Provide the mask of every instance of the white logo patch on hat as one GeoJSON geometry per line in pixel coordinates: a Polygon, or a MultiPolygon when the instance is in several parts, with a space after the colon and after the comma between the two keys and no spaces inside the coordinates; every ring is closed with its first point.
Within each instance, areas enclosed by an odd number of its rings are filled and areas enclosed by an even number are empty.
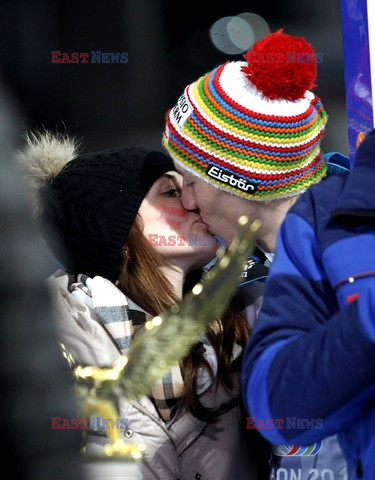
{"type": "Polygon", "coordinates": [[[182,94],[179,98],[175,106],[172,111],[173,116],[177,126],[181,128],[187,119],[191,114],[193,110],[192,107],[185,94],[182,94]]]}
{"type": "Polygon", "coordinates": [[[254,193],[256,190],[256,185],[233,174],[228,174],[224,173],[221,169],[216,166],[210,166],[207,170],[207,175],[223,183],[228,184],[232,186],[237,189],[250,193],[254,193]]]}

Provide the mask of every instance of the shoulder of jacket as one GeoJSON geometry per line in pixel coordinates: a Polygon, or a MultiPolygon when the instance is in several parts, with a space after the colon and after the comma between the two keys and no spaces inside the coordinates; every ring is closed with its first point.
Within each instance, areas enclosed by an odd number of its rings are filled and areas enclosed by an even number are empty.
{"type": "Polygon", "coordinates": [[[347,156],[339,152],[334,151],[326,153],[323,157],[327,167],[327,175],[335,174],[339,174],[350,171],[350,158],[347,156]]]}

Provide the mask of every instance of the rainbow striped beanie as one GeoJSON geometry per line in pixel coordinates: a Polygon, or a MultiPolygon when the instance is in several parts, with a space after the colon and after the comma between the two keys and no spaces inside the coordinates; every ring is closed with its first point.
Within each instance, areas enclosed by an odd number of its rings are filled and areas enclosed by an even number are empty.
{"type": "Polygon", "coordinates": [[[162,143],[177,164],[214,186],[249,200],[261,201],[287,197],[301,193],[327,175],[320,145],[327,120],[327,115],[319,98],[309,90],[315,87],[317,55],[305,39],[285,34],[280,30],[258,41],[244,56],[246,61],[231,61],[219,66],[187,86],[174,107],[167,112],[162,143]]]}

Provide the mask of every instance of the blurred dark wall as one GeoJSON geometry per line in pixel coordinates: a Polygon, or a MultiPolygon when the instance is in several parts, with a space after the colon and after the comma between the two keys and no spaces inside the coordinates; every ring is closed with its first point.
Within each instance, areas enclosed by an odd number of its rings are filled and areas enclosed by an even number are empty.
{"type": "Polygon", "coordinates": [[[308,0],[262,1],[256,0],[207,3],[203,13],[203,1],[183,3],[169,0],[116,0],[97,2],[86,0],[69,1],[25,0],[2,0],[0,20],[0,70],[9,88],[22,106],[24,113],[19,126],[20,130],[43,127],[68,131],[82,139],[82,149],[91,150],[117,144],[142,144],[160,149],[165,111],[173,106],[186,84],[227,59],[242,59],[241,55],[230,56],[218,51],[209,38],[209,28],[219,18],[244,12],[252,12],[262,16],[267,22],[272,32],[283,27],[285,32],[303,36],[312,43],[316,51],[323,53],[323,61],[318,67],[318,93],[330,117],[323,145],[324,151],[337,150],[347,153],[347,133],[339,1],[308,0]],[[128,52],[128,64],[51,64],[51,50],[70,52],[89,52],[94,49],[109,52],[128,52]]]}

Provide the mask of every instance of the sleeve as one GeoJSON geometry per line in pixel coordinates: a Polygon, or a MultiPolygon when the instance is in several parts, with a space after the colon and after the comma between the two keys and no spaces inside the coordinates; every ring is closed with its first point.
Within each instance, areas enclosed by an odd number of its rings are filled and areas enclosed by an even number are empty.
{"type": "MultiPolygon", "coordinates": [[[[255,323],[253,333],[246,347],[243,358],[242,387],[245,404],[252,423],[260,421],[263,435],[273,443],[293,443],[308,444],[333,434],[353,421],[359,414],[361,405],[375,394],[375,373],[373,366],[375,358],[374,309],[374,277],[365,277],[356,283],[355,301],[340,306],[335,291],[326,275],[312,226],[296,213],[289,213],[279,231],[276,254],[266,286],[263,306],[255,323]]],[[[346,298],[350,298],[350,292],[346,290],[346,298]]]]}

